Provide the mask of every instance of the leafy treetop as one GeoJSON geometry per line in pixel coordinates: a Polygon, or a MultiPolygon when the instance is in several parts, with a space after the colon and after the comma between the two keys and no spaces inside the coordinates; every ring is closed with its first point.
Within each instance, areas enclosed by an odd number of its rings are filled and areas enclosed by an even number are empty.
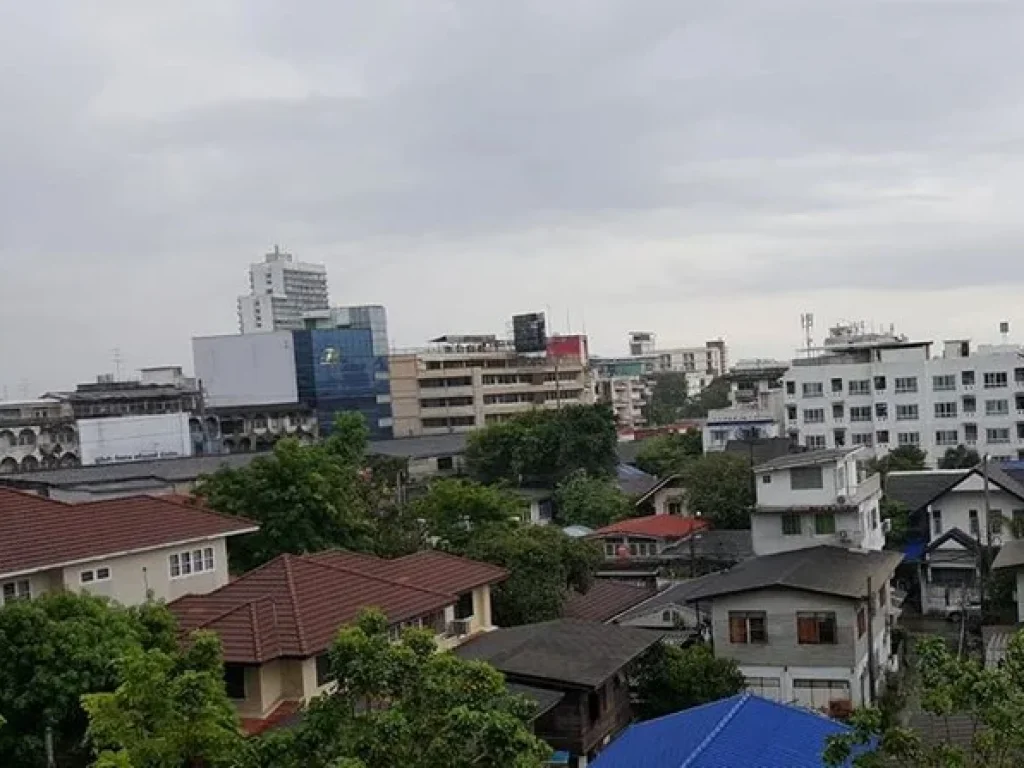
{"type": "Polygon", "coordinates": [[[673,474],[681,473],[691,461],[703,455],[702,433],[694,428],[683,432],[657,436],[643,441],[637,456],[636,464],[639,469],[660,478],[673,474]]]}
{"type": "Polygon", "coordinates": [[[978,466],[981,462],[981,458],[976,450],[970,449],[963,445],[959,445],[954,448],[947,449],[945,453],[938,463],[939,469],[969,469],[978,466]]]}
{"type": "Polygon", "coordinates": [[[734,660],[715,657],[709,647],[699,644],[684,649],[663,643],[655,646],[639,664],[637,674],[637,690],[641,719],[651,719],[737,694],[745,689],[745,679],[734,660]]]}
{"type": "Polygon", "coordinates": [[[683,468],[682,479],[688,506],[691,513],[711,520],[715,528],[730,529],[746,529],[750,527],[750,511],[755,502],[750,465],[745,457],[720,452],[707,454],[690,462],[683,468]]]}
{"type": "Polygon", "coordinates": [[[869,463],[869,470],[879,473],[884,477],[891,471],[924,471],[927,467],[927,454],[916,446],[898,446],[883,457],[872,459],[869,463]]]}
{"type": "Polygon", "coordinates": [[[498,525],[509,527],[522,521],[526,509],[524,501],[505,490],[464,479],[437,479],[431,483],[425,495],[411,502],[409,511],[412,516],[424,522],[429,535],[437,537],[446,545],[456,549],[464,547],[474,530],[484,526],[498,525]]]}
{"type": "Polygon", "coordinates": [[[634,513],[634,504],[611,479],[588,476],[584,470],[578,470],[560,483],[556,490],[556,518],[561,525],[582,525],[592,528],[598,528],[628,517],[634,513]]]}

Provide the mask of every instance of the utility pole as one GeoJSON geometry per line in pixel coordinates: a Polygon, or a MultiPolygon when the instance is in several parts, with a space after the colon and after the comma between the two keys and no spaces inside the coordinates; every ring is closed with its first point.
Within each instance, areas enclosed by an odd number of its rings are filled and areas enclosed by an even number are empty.
{"type": "Polygon", "coordinates": [[[869,575],[866,582],[867,588],[868,648],[868,666],[870,693],[871,702],[874,703],[876,695],[876,663],[874,645],[874,627],[873,629],[874,617],[872,579],[869,575]]]}

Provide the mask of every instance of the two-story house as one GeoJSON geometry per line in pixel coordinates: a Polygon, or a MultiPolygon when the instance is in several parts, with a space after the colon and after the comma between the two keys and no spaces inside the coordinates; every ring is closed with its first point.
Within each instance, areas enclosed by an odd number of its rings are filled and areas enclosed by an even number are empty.
{"type": "Polygon", "coordinates": [[[704,577],[686,599],[692,603],[710,604],[715,656],[735,660],[746,679],[748,689],[768,698],[837,713],[873,702],[882,685],[884,670],[895,667],[890,635],[892,608],[890,581],[902,555],[898,553],[831,546],[817,546],[761,556],[741,563],[725,572],[704,577]]]}
{"type": "Polygon", "coordinates": [[[920,558],[921,605],[923,613],[951,614],[979,600],[979,567],[983,549],[1003,547],[1024,536],[1024,484],[994,461],[968,469],[936,470],[921,472],[890,472],[886,482],[886,497],[907,507],[914,528],[921,534],[925,543],[920,558]]]}
{"type": "Polygon", "coordinates": [[[755,467],[757,504],[752,519],[753,548],[757,556],[813,546],[830,545],[879,550],[884,546],[885,532],[880,516],[881,487],[877,473],[866,477],[858,462],[865,457],[865,448],[855,447],[800,453],[782,456],[755,467]]]}
{"type": "Polygon", "coordinates": [[[256,531],[258,526],[248,520],[223,515],[167,497],[136,496],[78,504],[68,504],[21,491],[0,488],[0,603],[35,597],[47,592],[66,590],[109,597],[125,605],[143,604],[149,597],[166,600],[213,591],[229,581],[226,538],[256,531]]]}
{"type": "Polygon", "coordinates": [[[408,626],[431,628],[436,634],[440,648],[451,648],[470,637],[492,629],[490,588],[508,575],[503,568],[430,550],[391,560],[337,550],[304,555],[282,555],[209,594],[184,597],[169,604],[184,636],[201,629],[218,633],[222,642],[228,695],[235,701],[245,731],[259,734],[295,713],[306,702],[329,689],[328,651],[339,628],[354,622],[363,609],[373,607],[383,610],[395,639],[408,626]]]}

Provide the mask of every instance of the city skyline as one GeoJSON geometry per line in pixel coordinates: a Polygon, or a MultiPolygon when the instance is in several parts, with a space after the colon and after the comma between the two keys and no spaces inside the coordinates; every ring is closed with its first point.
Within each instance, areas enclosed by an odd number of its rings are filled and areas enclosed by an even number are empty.
{"type": "Polygon", "coordinates": [[[621,354],[629,330],[654,330],[665,347],[725,338],[735,360],[751,356],[790,357],[801,342],[799,314],[815,313],[821,338],[831,322],[866,319],[918,338],[970,337],[978,343],[999,342],[998,322],[1009,320],[1013,341],[1024,317],[1013,312],[1024,276],[1024,260],[1015,253],[1024,231],[1015,210],[1024,181],[1019,152],[1024,123],[1015,81],[1024,53],[1017,44],[1024,8],[1015,4],[865,2],[839,9],[807,2],[721,4],[595,0],[584,5],[379,2],[371,5],[309,2],[299,14],[287,3],[70,8],[42,1],[17,7],[0,30],[0,87],[10,110],[0,132],[0,360],[0,385],[13,397],[69,386],[114,368],[112,349],[120,348],[124,368],[188,362],[191,336],[231,332],[247,266],[277,241],[300,259],[327,265],[334,304],[382,304],[396,347],[413,346],[444,332],[503,332],[504,317],[550,307],[552,328],[587,329],[595,354],[621,354]]]}

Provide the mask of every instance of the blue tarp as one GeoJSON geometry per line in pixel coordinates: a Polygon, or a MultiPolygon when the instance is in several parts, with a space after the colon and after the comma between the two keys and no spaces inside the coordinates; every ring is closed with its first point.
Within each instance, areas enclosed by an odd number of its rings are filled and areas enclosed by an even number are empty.
{"type": "Polygon", "coordinates": [[[925,551],[927,545],[927,541],[913,541],[905,544],[902,549],[904,556],[904,562],[919,561],[923,560],[925,551]]]}

